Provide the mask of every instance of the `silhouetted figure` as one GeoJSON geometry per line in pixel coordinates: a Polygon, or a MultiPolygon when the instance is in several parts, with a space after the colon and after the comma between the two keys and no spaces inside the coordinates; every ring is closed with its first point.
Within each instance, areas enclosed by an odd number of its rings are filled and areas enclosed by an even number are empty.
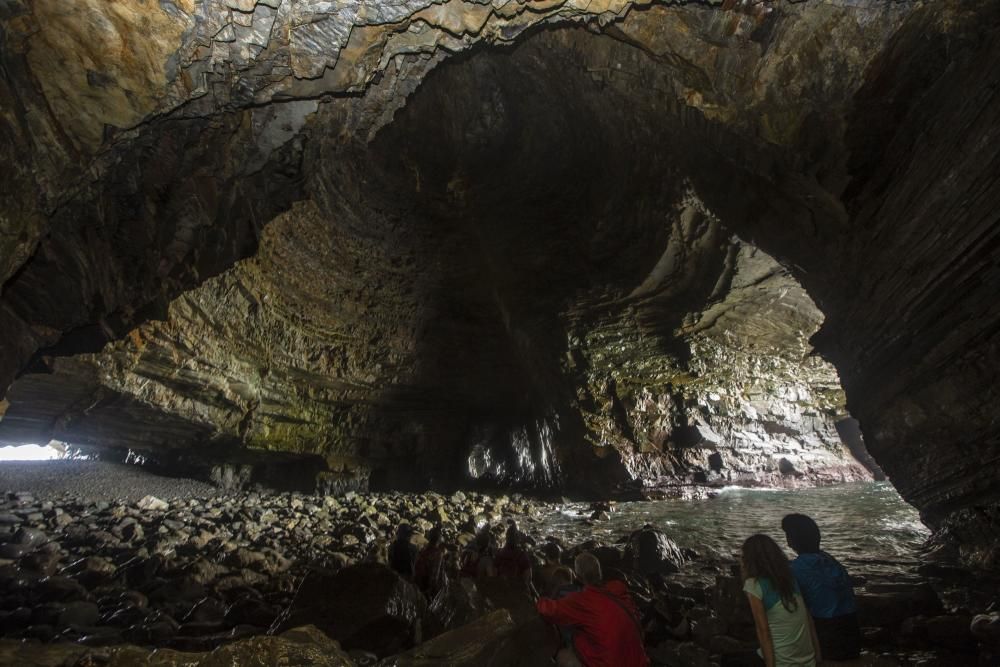
{"type": "Polygon", "coordinates": [[[431,598],[442,587],[444,574],[443,565],[445,549],[441,543],[441,528],[437,526],[429,531],[427,535],[428,543],[418,554],[414,567],[414,581],[421,590],[431,598]]]}
{"type": "Polygon", "coordinates": [[[540,598],[537,603],[538,612],[547,621],[556,625],[573,628],[571,644],[559,650],[556,657],[557,665],[564,667],[644,667],[650,664],[644,648],[638,611],[629,594],[626,584],[620,581],[603,582],[600,562],[591,553],[581,553],[574,561],[576,576],[585,584],[582,591],[570,593],[559,599],[540,598]]]}
{"type": "Polygon", "coordinates": [[[555,594],[557,583],[554,578],[557,572],[561,574],[558,584],[563,585],[572,582],[572,572],[567,568],[561,564],[561,548],[555,543],[550,541],[543,545],[541,550],[545,560],[539,572],[541,580],[538,587],[544,594],[550,597],[560,597],[555,594]],[[567,573],[571,576],[569,582],[564,581],[567,573]]]}
{"type": "Polygon", "coordinates": [[[523,537],[515,524],[511,523],[508,527],[504,546],[496,555],[494,562],[497,575],[516,579],[524,582],[527,586],[531,587],[531,559],[523,546],[523,537]]]}
{"type": "Polygon", "coordinates": [[[490,527],[487,523],[477,534],[475,540],[466,546],[461,555],[460,566],[460,577],[476,578],[496,575],[493,556],[494,546],[492,532],[490,527]]]}
{"type": "Polygon", "coordinates": [[[403,523],[398,526],[395,539],[389,547],[388,552],[388,561],[391,568],[404,577],[412,578],[414,574],[414,567],[417,556],[417,548],[411,541],[413,530],[409,524],[403,523]]]}
{"type": "Polygon", "coordinates": [[[790,514],[784,517],[781,524],[789,546],[798,556],[790,562],[791,568],[814,622],[824,660],[849,660],[859,657],[861,648],[861,636],[857,613],[857,607],[849,574],[836,559],[820,549],[820,531],[814,520],[803,514],[790,514]]]}
{"type": "Polygon", "coordinates": [[[743,543],[741,568],[744,581],[744,590],[748,598],[764,662],[769,667],[814,667],[820,658],[818,645],[810,616],[786,557],[779,546],[769,536],[758,534],[750,537],[743,543]]]}

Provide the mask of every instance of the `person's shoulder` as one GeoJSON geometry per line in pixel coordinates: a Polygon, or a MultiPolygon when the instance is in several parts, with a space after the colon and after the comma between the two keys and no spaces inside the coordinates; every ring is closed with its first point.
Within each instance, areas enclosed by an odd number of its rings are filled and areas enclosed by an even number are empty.
{"type": "Polygon", "coordinates": [[[835,566],[836,568],[846,570],[842,563],[836,558],[830,554],[824,551],[820,551],[818,555],[829,565],[835,566]]]}
{"type": "Polygon", "coordinates": [[[793,559],[788,561],[793,573],[800,573],[807,572],[821,566],[824,559],[822,552],[815,553],[803,553],[799,554],[793,559]]]}
{"type": "Polygon", "coordinates": [[[763,597],[762,585],[759,579],[755,577],[748,577],[744,582],[743,591],[758,598],[763,597]]]}
{"type": "Polygon", "coordinates": [[[629,591],[627,584],[623,581],[617,579],[613,579],[606,582],[604,588],[608,591],[617,595],[628,595],[629,591]]]}

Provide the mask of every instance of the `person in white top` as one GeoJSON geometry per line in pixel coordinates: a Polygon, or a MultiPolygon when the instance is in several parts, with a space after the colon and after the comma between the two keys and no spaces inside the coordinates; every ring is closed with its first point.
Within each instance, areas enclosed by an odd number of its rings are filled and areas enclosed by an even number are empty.
{"type": "Polygon", "coordinates": [[[787,558],[775,541],[766,535],[756,534],[747,539],[742,546],[742,574],[760,645],[760,654],[767,667],[814,667],[820,659],[820,651],[811,617],[792,572],[787,558]]]}

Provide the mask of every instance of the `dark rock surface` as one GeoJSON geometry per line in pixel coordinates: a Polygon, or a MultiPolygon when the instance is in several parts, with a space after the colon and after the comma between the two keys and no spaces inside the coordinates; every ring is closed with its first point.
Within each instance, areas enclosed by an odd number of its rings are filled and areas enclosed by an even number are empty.
{"type": "Polygon", "coordinates": [[[71,644],[56,644],[44,645],[33,642],[17,642],[0,638],[0,664],[27,667],[63,667],[67,665],[106,665],[110,667],[134,667],[141,664],[150,667],[262,667],[266,665],[313,665],[317,667],[352,667],[356,664],[339,646],[314,627],[307,626],[287,631],[279,636],[244,639],[205,653],[183,652],[166,649],[150,650],[135,646],[125,646],[103,649],[93,649],[71,644]]]}
{"type": "MultiPolygon", "coordinates": [[[[384,665],[543,665],[552,656],[551,633],[540,620],[525,585],[502,577],[457,578],[457,548],[472,541],[478,525],[489,520],[497,539],[515,519],[531,545],[533,568],[542,564],[534,550],[547,538],[543,515],[561,508],[513,497],[458,493],[449,498],[434,494],[348,494],[339,498],[286,493],[217,494],[207,498],[145,498],[129,502],[88,501],[23,492],[6,495],[0,513],[5,519],[0,544],[20,548],[16,558],[0,559],[0,664],[35,665],[172,665],[373,664],[379,657],[384,665]],[[440,521],[449,555],[443,567],[449,582],[430,600],[385,565],[387,541],[403,520],[423,531],[440,521]]],[[[661,664],[710,664],[753,647],[754,631],[736,565],[729,557],[679,550],[666,533],[650,529],[601,542],[563,545],[563,563],[588,550],[608,561],[608,575],[625,578],[641,610],[650,654],[661,664]]],[[[868,660],[884,654],[888,664],[971,664],[996,652],[995,575],[931,563],[893,574],[868,577],[858,595],[868,660]]]]}
{"type": "Polygon", "coordinates": [[[376,563],[364,563],[350,566],[328,575],[315,570],[305,577],[286,612],[276,621],[278,630],[299,626],[305,618],[347,649],[360,649],[373,652],[382,657],[400,652],[421,642],[431,620],[426,599],[419,589],[382,564],[376,563]]]}
{"type": "Polygon", "coordinates": [[[625,1],[478,4],[419,0],[368,5],[244,0],[172,0],[149,7],[83,0],[68,9],[55,0],[10,0],[0,10],[0,333],[0,442],[65,440],[197,468],[239,486],[244,465],[266,470],[262,452],[289,466],[276,476],[312,490],[320,473],[330,489],[445,487],[469,482],[569,488],[598,495],[704,483],[815,484],[866,475],[846,454],[834,425],[849,414],[858,418],[870,452],[900,490],[969,562],[1000,564],[997,397],[1000,241],[997,222],[1000,45],[997,2],[704,2],[636,7],[625,1]]]}

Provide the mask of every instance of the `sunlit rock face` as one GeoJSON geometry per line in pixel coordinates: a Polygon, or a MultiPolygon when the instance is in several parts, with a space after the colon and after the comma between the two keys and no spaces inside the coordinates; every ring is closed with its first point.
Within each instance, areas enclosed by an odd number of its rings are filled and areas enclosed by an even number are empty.
{"type": "Polygon", "coordinates": [[[988,93],[997,75],[997,7],[992,3],[725,2],[641,7],[601,2],[351,4],[213,1],[157,4],[83,2],[66,12],[47,2],[2,5],[0,248],[1,385],[6,388],[0,439],[10,442],[50,437],[160,456],[235,462],[264,451],[303,456],[334,485],[420,486],[483,482],[610,492],[691,482],[800,484],[858,478],[866,473],[845,455],[834,425],[850,412],[859,419],[869,448],[903,494],[986,563],[995,557],[997,523],[996,334],[998,105],[988,93]]]}

